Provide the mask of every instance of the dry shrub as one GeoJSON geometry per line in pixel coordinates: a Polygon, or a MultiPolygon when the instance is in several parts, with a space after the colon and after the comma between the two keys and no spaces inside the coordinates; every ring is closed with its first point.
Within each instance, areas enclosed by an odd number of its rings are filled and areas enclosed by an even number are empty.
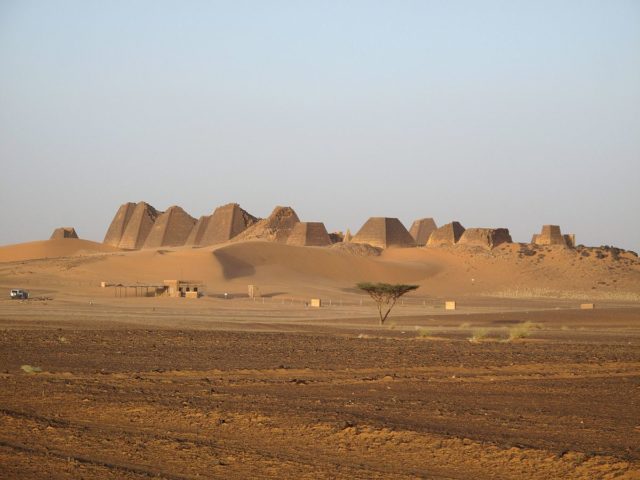
{"type": "Polygon", "coordinates": [[[531,336],[532,330],[541,328],[541,325],[528,321],[509,328],[508,333],[508,341],[525,338],[531,336]]]}
{"type": "Polygon", "coordinates": [[[489,329],[485,328],[477,328],[472,331],[472,335],[469,340],[472,342],[478,342],[486,338],[489,334],[489,329]]]}

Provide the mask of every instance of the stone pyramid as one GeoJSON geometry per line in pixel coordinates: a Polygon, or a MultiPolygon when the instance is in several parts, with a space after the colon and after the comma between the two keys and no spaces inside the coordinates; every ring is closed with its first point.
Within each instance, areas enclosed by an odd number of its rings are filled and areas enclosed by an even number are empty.
{"type": "Polygon", "coordinates": [[[202,216],[197,220],[185,242],[185,245],[192,246],[200,246],[202,239],[212,215],[208,215],[206,216],[202,216]]]}
{"type": "Polygon", "coordinates": [[[403,247],[411,247],[415,246],[415,242],[413,238],[402,224],[397,218],[381,217],[370,217],[352,239],[352,243],[363,243],[382,248],[403,247]]]}
{"type": "Polygon", "coordinates": [[[457,243],[465,231],[465,229],[458,221],[454,221],[439,228],[432,232],[427,243],[428,246],[453,245],[457,243]]]}
{"type": "Polygon", "coordinates": [[[127,223],[123,234],[118,246],[119,248],[133,250],[142,248],[156,220],[160,213],[153,207],[145,202],[139,202],[135,207],[127,223]]]}
{"type": "Polygon", "coordinates": [[[211,245],[227,242],[238,235],[257,222],[258,219],[244,210],[236,203],[231,203],[216,208],[212,215],[206,223],[202,236],[198,245],[202,246],[211,245]]]}
{"type": "Polygon", "coordinates": [[[116,247],[120,244],[123,234],[137,204],[130,202],[128,202],[120,206],[109,227],[104,238],[103,243],[116,247]]]}
{"type": "Polygon", "coordinates": [[[294,226],[299,223],[299,219],[294,210],[290,207],[276,206],[270,216],[259,221],[234,238],[234,240],[259,240],[283,243],[285,244],[294,226]]]}
{"type": "Polygon", "coordinates": [[[152,248],[182,246],[186,241],[196,222],[196,220],[187,213],[179,206],[171,206],[163,213],[158,216],[149,233],[144,243],[143,248],[152,248]]]}
{"type": "Polygon", "coordinates": [[[474,246],[491,249],[503,243],[513,243],[508,229],[504,228],[499,228],[495,229],[489,228],[469,228],[464,231],[458,242],[459,245],[474,246]]]}
{"type": "Polygon", "coordinates": [[[437,228],[435,221],[431,218],[423,218],[414,221],[409,231],[411,235],[415,241],[417,245],[421,246],[425,246],[432,232],[436,230],[437,228]]]}
{"type": "Polygon", "coordinates": [[[532,239],[532,243],[539,245],[562,245],[566,246],[567,244],[565,239],[561,232],[560,227],[556,225],[543,225],[542,230],[540,234],[534,234],[532,239]]]}
{"type": "Polygon", "coordinates": [[[326,246],[332,243],[328,233],[323,222],[300,222],[295,224],[287,240],[287,244],[299,246],[326,246]]]}
{"type": "Polygon", "coordinates": [[[73,227],[61,227],[55,229],[52,234],[50,238],[51,240],[58,239],[74,238],[77,239],[78,235],[73,227]]]}

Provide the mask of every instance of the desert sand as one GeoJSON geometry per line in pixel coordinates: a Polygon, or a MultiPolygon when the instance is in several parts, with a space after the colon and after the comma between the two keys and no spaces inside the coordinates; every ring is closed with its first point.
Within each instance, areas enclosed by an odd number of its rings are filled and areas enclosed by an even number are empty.
{"type": "MultiPolygon", "coordinates": [[[[127,251],[99,243],[67,238],[0,247],[0,318],[0,478],[515,478],[640,478],[640,261],[633,254],[610,249],[503,243],[490,250],[459,245],[378,250],[298,246],[258,240],[228,242],[208,247],[164,247],[127,251]],[[116,296],[116,290],[99,284],[158,284],[167,279],[200,280],[206,287],[200,299],[116,296]],[[354,287],[358,281],[406,282],[421,286],[397,304],[387,324],[379,326],[373,302],[354,287]],[[9,288],[26,288],[32,297],[27,301],[9,300],[9,288]],[[263,296],[251,300],[246,293],[249,284],[258,286],[263,296]],[[455,312],[443,309],[446,299],[458,302],[455,312]],[[308,307],[310,298],[322,298],[323,308],[308,307]],[[594,310],[580,310],[581,303],[595,303],[594,310]]],[[[246,238],[261,238],[254,230],[246,238]]]]}

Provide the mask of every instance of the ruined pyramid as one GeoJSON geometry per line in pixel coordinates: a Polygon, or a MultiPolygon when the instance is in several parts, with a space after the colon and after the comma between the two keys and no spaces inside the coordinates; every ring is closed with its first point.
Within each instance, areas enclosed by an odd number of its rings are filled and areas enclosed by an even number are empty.
{"type": "Polygon", "coordinates": [[[436,230],[437,228],[435,221],[431,218],[423,218],[414,221],[409,231],[418,246],[425,246],[432,232],[436,230]]]}
{"type": "Polygon", "coordinates": [[[55,229],[52,234],[50,238],[51,240],[58,239],[73,238],[77,239],[78,235],[73,227],[61,227],[55,229]]]}
{"type": "Polygon", "coordinates": [[[457,243],[466,229],[458,222],[454,221],[439,228],[432,232],[427,243],[427,246],[453,245],[457,243]]]}
{"type": "MultiPolygon", "coordinates": [[[[193,244],[200,246],[212,245],[226,242],[243,232],[249,227],[257,223],[258,219],[244,210],[236,203],[231,203],[216,208],[212,215],[205,221],[203,221],[203,231],[199,242],[193,244]]],[[[198,237],[196,232],[195,237],[198,237]]]]}
{"type": "Polygon", "coordinates": [[[382,248],[403,247],[411,247],[415,246],[415,242],[413,238],[402,224],[397,218],[381,217],[370,217],[352,239],[352,243],[363,243],[382,248]]]}
{"type": "Polygon", "coordinates": [[[185,245],[192,246],[200,246],[205,231],[211,218],[211,215],[205,215],[207,216],[202,216],[197,220],[185,242],[185,245]]]}
{"type": "Polygon", "coordinates": [[[489,228],[469,228],[464,231],[458,242],[459,245],[474,246],[491,249],[503,243],[513,243],[508,229],[504,228],[499,228],[495,229],[489,228]]]}
{"type": "Polygon", "coordinates": [[[562,234],[559,226],[555,225],[543,225],[542,230],[540,234],[534,234],[531,243],[538,245],[561,245],[566,246],[567,244],[565,238],[562,234]]]}
{"type": "Polygon", "coordinates": [[[299,219],[294,210],[290,207],[276,206],[270,216],[257,222],[235,237],[234,240],[258,240],[285,243],[295,225],[299,223],[299,219]]]}
{"type": "Polygon", "coordinates": [[[153,207],[145,202],[140,202],[136,204],[125,204],[120,207],[109,228],[105,237],[105,243],[124,249],[134,250],[142,248],[147,237],[151,230],[156,219],[160,213],[153,207]],[[119,232],[123,232],[118,236],[119,232]]]}
{"type": "Polygon", "coordinates": [[[116,247],[118,247],[120,243],[126,227],[137,204],[130,202],[128,202],[120,206],[109,227],[104,238],[103,243],[116,247]]]}
{"type": "Polygon", "coordinates": [[[143,248],[154,248],[180,246],[184,245],[196,222],[196,220],[187,213],[179,206],[171,206],[163,213],[158,216],[143,244],[143,248]]]}
{"type": "Polygon", "coordinates": [[[300,222],[295,224],[287,240],[287,245],[306,246],[326,246],[332,243],[323,222],[300,222]]]}

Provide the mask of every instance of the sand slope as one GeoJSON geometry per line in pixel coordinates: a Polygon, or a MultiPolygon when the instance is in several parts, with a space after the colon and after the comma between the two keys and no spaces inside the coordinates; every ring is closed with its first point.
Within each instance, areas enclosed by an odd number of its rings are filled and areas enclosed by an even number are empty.
{"type": "Polygon", "coordinates": [[[8,262],[37,259],[46,258],[52,258],[74,256],[98,253],[109,253],[119,251],[119,249],[114,247],[92,241],[73,238],[66,238],[41,241],[37,241],[10,245],[0,247],[0,262],[8,262]]]}
{"type": "Polygon", "coordinates": [[[120,251],[113,247],[84,240],[63,239],[0,247],[0,283],[62,290],[65,286],[74,285],[73,294],[82,294],[82,288],[93,288],[101,282],[158,284],[167,279],[199,280],[205,283],[208,291],[246,292],[247,284],[257,284],[264,290],[309,296],[323,291],[353,292],[358,281],[378,281],[394,283],[414,283],[420,285],[419,296],[439,296],[458,295],[515,298],[549,296],[640,301],[640,260],[629,253],[616,254],[602,249],[573,250],[558,246],[534,247],[521,244],[504,244],[490,251],[463,246],[395,249],[386,250],[379,256],[361,256],[337,249],[293,246],[274,242],[250,241],[229,243],[214,247],[198,248],[181,247],[132,251],[120,251]],[[30,260],[28,267],[2,263],[30,260]]]}

